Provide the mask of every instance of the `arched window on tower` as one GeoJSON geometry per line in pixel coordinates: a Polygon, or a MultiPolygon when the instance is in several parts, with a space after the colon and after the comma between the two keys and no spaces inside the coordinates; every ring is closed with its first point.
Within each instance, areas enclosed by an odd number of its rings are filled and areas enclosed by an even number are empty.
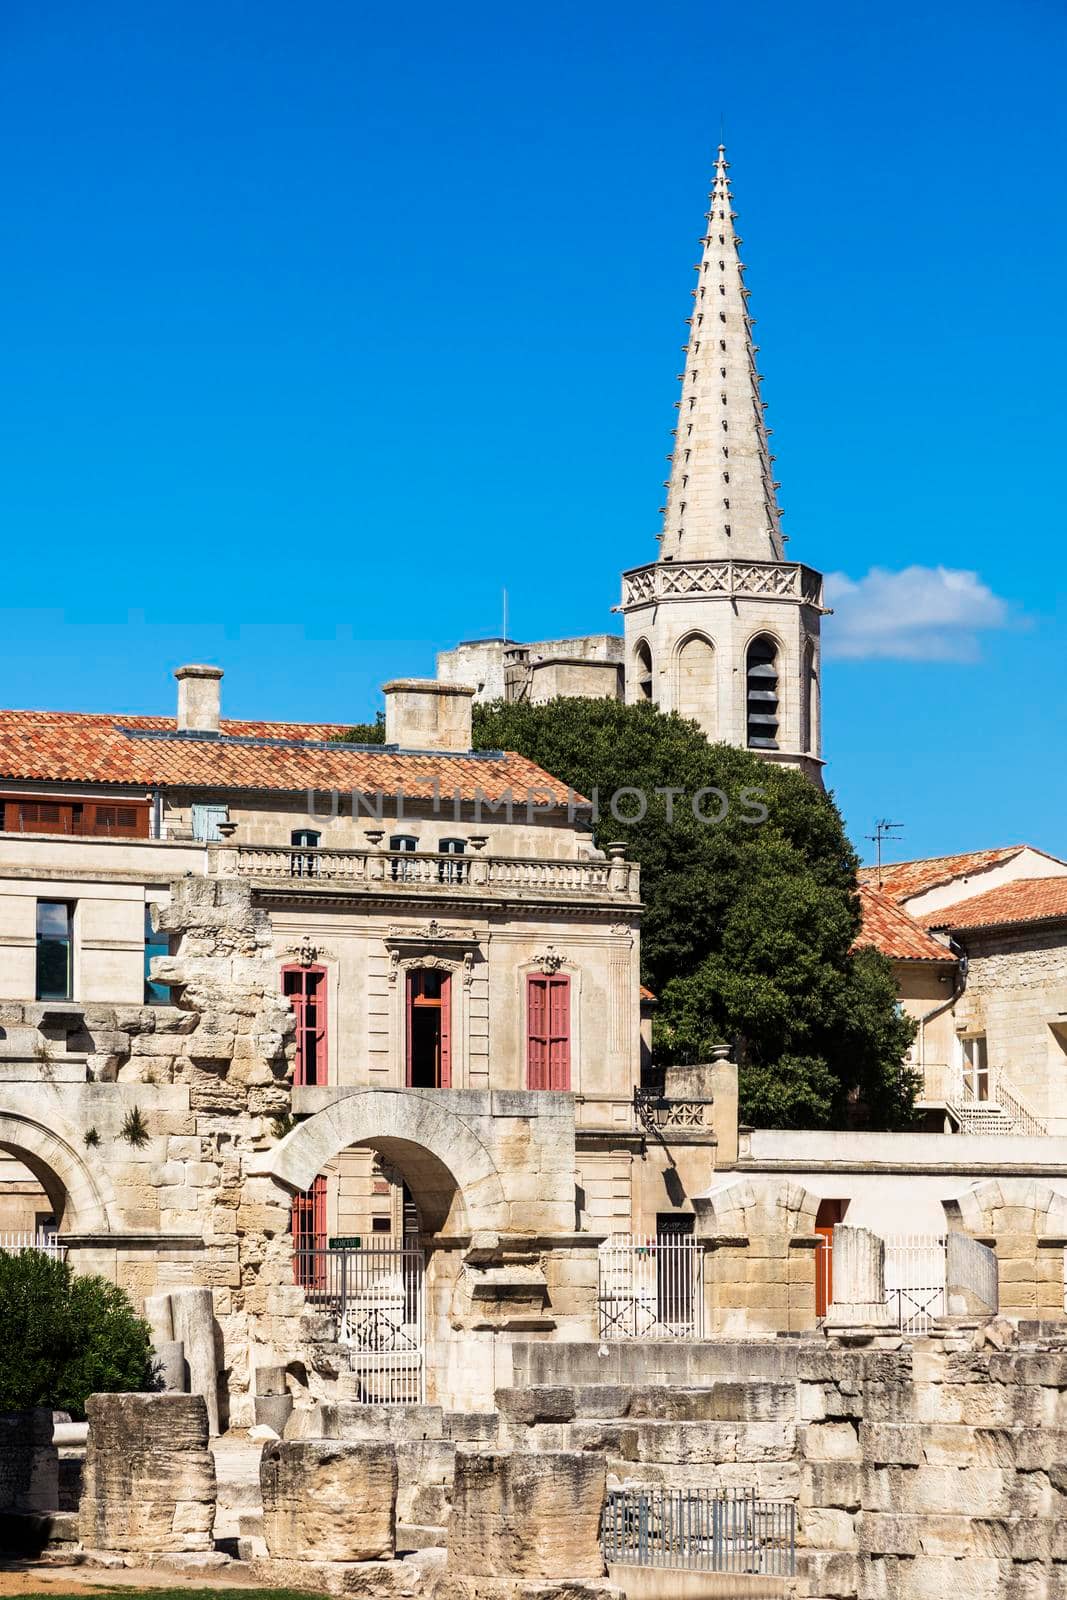
{"type": "Polygon", "coordinates": [[[804,670],[802,688],[803,699],[802,706],[803,713],[802,748],[807,752],[817,756],[819,752],[819,688],[814,645],[809,639],[804,649],[804,670]]]}
{"type": "Polygon", "coordinates": [[[747,745],[755,749],[778,749],[779,709],[777,647],[774,641],[766,635],[760,635],[749,645],[746,663],[746,675],[747,745]]]}
{"type": "Polygon", "coordinates": [[[637,699],[649,701],[653,700],[653,671],[651,650],[646,641],[641,640],[635,650],[635,678],[637,699]]]}

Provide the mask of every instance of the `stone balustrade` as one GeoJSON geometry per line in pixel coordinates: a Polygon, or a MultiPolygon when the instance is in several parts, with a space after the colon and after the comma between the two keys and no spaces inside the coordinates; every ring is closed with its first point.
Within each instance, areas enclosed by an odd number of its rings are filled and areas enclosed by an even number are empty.
{"type": "Polygon", "coordinates": [[[369,851],[263,845],[214,845],[209,848],[209,872],[215,876],[237,876],[268,888],[283,885],[313,895],[317,890],[422,895],[430,891],[461,899],[597,899],[635,904],[639,901],[639,864],[616,858],[601,860],[568,860],[414,852],[369,851]]]}
{"type": "Polygon", "coordinates": [[[719,561],[657,562],[623,573],[623,609],[679,597],[775,598],[823,608],[823,581],[820,573],[802,564],[723,560],[719,561]]]}

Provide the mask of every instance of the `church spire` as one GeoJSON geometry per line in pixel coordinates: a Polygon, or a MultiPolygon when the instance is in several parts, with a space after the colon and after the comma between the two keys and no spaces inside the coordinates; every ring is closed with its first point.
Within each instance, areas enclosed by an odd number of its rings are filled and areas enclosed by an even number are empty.
{"type": "Polygon", "coordinates": [[[724,146],[720,143],[691,318],[661,544],[661,560],[739,559],[779,562],[784,560],[779,510],[765,425],[741,260],[724,146]]]}

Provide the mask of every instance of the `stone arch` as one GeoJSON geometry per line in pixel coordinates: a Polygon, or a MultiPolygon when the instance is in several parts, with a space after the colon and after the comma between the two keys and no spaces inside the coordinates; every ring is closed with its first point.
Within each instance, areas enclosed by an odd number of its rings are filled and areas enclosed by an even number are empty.
{"type": "Polygon", "coordinates": [[[500,1177],[490,1152],[468,1123],[442,1102],[451,1092],[362,1088],[339,1096],[333,1103],[306,1119],[257,1160],[256,1170],[292,1191],[305,1191],[330,1160],[354,1145],[366,1145],[384,1154],[403,1176],[422,1212],[426,1231],[460,1233],[507,1228],[508,1210],[500,1177]]]}
{"type": "Polygon", "coordinates": [[[998,1263],[1000,1309],[1008,1315],[1058,1320],[1064,1317],[1064,1238],[1067,1234],[1067,1197],[1040,1181],[1021,1177],[980,1180],[961,1195],[942,1201],[949,1230],[960,1230],[992,1244],[998,1263]]]}
{"type": "Polygon", "coordinates": [[[748,1178],[727,1182],[694,1201],[698,1235],[708,1240],[705,1277],[709,1329],[737,1337],[810,1331],[816,1324],[815,1255],[817,1240],[814,1230],[819,1198],[788,1178],[748,1178]]]}
{"type": "Polygon", "coordinates": [[[76,1147],[77,1134],[49,1114],[48,1125],[21,1112],[0,1110],[0,1147],[27,1167],[44,1189],[60,1221],[61,1232],[65,1234],[102,1234],[110,1232],[115,1200],[109,1180],[101,1170],[91,1171],[76,1147]]]}
{"type": "Polygon", "coordinates": [[[675,647],[673,664],[674,674],[674,706],[680,716],[696,721],[709,738],[714,738],[718,722],[717,709],[716,653],[714,644],[708,636],[697,629],[682,637],[675,647]]]}
{"type": "Polygon", "coordinates": [[[746,1178],[722,1184],[694,1202],[701,1220],[699,1231],[705,1234],[734,1237],[764,1236],[773,1232],[787,1236],[798,1233],[810,1234],[814,1228],[820,1199],[801,1185],[785,1178],[771,1178],[760,1180],[746,1178]]]}

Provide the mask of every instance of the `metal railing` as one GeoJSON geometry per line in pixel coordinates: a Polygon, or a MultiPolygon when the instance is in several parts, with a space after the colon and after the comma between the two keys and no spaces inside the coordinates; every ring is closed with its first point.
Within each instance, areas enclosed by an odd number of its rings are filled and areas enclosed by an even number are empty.
{"type": "Polygon", "coordinates": [[[294,1251],[294,1279],[304,1290],[308,1303],[335,1316],[338,1343],[347,1347],[349,1364],[367,1404],[418,1404],[425,1399],[425,1259],[423,1250],[388,1240],[357,1249],[297,1247],[294,1251]]]}
{"type": "Polygon", "coordinates": [[[67,1247],[59,1238],[55,1232],[40,1232],[36,1233],[2,1232],[0,1236],[0,1253],[17,1254],[33,1249],[56,1260],[66,1259],[67,1247]]]}
{"type": "Polygon", "coordinates": [[[758,1499],[755,1491],[725,1492],[703,1489],[640,1488],[609,1491],[602,1516],[601,1547],[606,1563],[714,1573],[753,1574],[789,1577],[796,1573],[796,1506],[791,1502],[758,1499]]]}
{"type": "Polygon", "coordinates": [[[923,1081],[921,1100],[926,1103],[944,1103],[957,1119],[962,1133],[974,1135],[1000,1133],[1039,1137],[1047,1136],[1047,1125],[1027,1104],[1023,1095],[1000,1068],[991,1067],[982,1076],[984,1093],[980,1094],[975,1081],[964,1072],[962,1066],[943,1063],[927,1063],[922,1067],[923,1081]]]}
{"type": "Polygon", "coordinates": [[[599,1333],[600,1340],[665,1339],[702,1339],[704,1324],[703,1248],[698,1240],[687,1236],[647,1236],[615,1234],[599,1247],[598,1255],[599,1286],[598,1291],[599,1333]]]}
{"type": "Polygon", "coordinates": [[[637,900],[640,869],[636,863],[622,860],[562,860],[458,854],[426,851],[374,851],[266,845],[211,845],[212,872],[233,872],[242,877],[364,887],[430,888],[502,894],[527,892],[554,895],[600,895],[612,899],[637,900]]]}

